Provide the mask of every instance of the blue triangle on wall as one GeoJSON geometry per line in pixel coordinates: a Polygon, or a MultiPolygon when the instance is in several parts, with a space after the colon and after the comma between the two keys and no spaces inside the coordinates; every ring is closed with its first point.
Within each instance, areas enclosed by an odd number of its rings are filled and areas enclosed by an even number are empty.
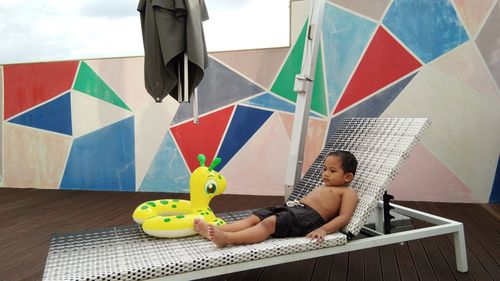
{"type": "Polygon", "coordinates": [[[53,100],[32,109],[16,117],[12,118],[9,122],[17,124],[50,131],[68,135],[72,135],[71,103],[70,93],[69,92],[53,100]]]}
{"type": "Polygon", "coordinates": [[[73,142],[60,187],[62,189],[101,190],[135,191],[135,157],[134,124],[134,116],[110,125],[94,132],[75,139],[73,142]]]}
{"type": "Polygon", "coordinates": [[[190,174],[188,168],[184,162],[181,154],[178,149],[169,130],[152,162],[147,173],[142,182],[140,188],[141,191],[158,192],[190,193],[189,186],[190,174]]]}
{"type": "Polygon", "coordinates": [[[498,159],[496,172],[492,188],[489,199],[489,203],[492,204],[499,204],[500,202],[500,154],[498,159]]]}
{"type": "Polygon", "coordinates": [[[215,168],[220,171],[240,149],[268,119],[274,112],[238,105],[236,109],[219,151],[217,155],[223,161],[215,168]]]}

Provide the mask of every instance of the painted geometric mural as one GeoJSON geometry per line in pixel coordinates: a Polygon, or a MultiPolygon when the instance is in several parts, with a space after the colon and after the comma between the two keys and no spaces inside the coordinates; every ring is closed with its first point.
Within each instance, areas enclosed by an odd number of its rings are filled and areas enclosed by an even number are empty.
{"type": "Polygon", "coordinates": [[[45,102],[69,90],[72,85],[78,65],[78,61],[69,61],[65,62],[27,64],[9,65],[4,67],[4,111],[3,120],[6,120],[33,107],[45,102]]]}
{"type": "Polygon", "coordinates": [[[394,0],[383,20],[384,25],[397,37],[418,57],[423,61],[427,63],[449,51],[468,40],[469,38],[450,0],[416,1],[394,0]]]}
{"type": "Polygon", "coordinates": [[[333,108],[336,104],[361,56],[363,53],[376,27],[376,23],[351,13],[333,5],[326,5],[325,9],[322,34],[323,40],[326,70],[329,104],[328,112],[332,112],[333,108]]]}
{"type": "MultiPolygon", "coordinates": [[[[295,75],[300,72],[308,26],[307,19],[294,24],[302,27],[293,38],[297,38],[290,48],[247,50],[209,54],[210,59],[206,74],[198,88],[199,122],[194,124],[192,103],[179,103],[169,96],[157,105],[144,89],[143,57],[6,65],[0,67],[0,90],[2,149],[1,186],[10,187],[188,193],[190,173],[199,166],[197,154],[205,154],[209,163],[215,156],[223,159],[218,168],[228,181],[227,194],[282,195],[295,109],[296,94],[293,90],[295,75]]],[[[500,110],[500,44],[500,5],[498,0],[470,1],[465,0],[367,1],[330,0],[326,1],[314,80],[304,157],[303,173],[307,170],[342,119],[352,117],[428,117],[433,123],[389,188],[398,200],[424,200],[458,202],[499,202],[500,186],[500,110]]]]}
{"type": "MultiPolygon", "coordinates": [[[[2,158],[3,160],[3,123],[4,122],[0,121],[0,184],[3,180],[3,163],[2,158]]],[[[3,83],[3,68],[4,67],[0,66],[0,116],[3,116],[3,97],[3,88],[4,90],[3,83]]]]}
{"type": "MultiPolygon", "coordinates": [[[[293,91],[295,76],[300,73],[302,62],[307,28],[307,24],[304,24],[300,35],[292,49],[283,66],[276,78],[270,90],[274,93],[279,95],[292,102],[296,102],[296,93],[293,91]]],[[[326,108],[326,100],[324,82],[325,81],[324,74],[324,69],[322,61],[322,57],[321,46],[318,52],[318,57],[316,65],[315,77],[314,79],[318,83],[314,83],[311,101],[311,110],[322,115],[327,115],[326,108]]]]}
{"type": "Polygon", "coordinates": [[[81,189],[133,191],[135,190],[135,164],[134,141],[134,118],[131,117],[75,139],[74,139],[60,186],[61,189],[81,189]]]}
{"type": "Polygon", "coordinates": [[[206,115],[199,118],[198,124],[189,121],[172,127],[171,130],[172,134],[178,145],[181,152],[185,159],[190,171],[192,172],[199,167],[199,162],[197,159],[197,154],[204,154],[209,162],[216,157],[218,148],[220,144],[234,110],[234,105],[206,115]]]}
{"type": "Polygon", "coordinates": [[[186,165],[180,152],[170,132],[168,132],[155,157],[151,163],[150,167],[140,186],[140,191],[168,192],[185,193],[189,193],[189,182],[190,172],[186,165]]]}
{"type": "Polygon", "coordinates": [[[68,92],[56,98],[36,107],[29,111],[12,118],[8,121],[11,123],[42,129],[68,135],[72,135],[71,103],[70,93],[68,92]]]}
{"type": "MultiPolygon", "coordinates": [[[[210,66],[207,70],[203,79],[198,88],[198,101],[199,113],[203,114],[231,104],[237,101],[265,91],[256,84],[233,71],[221,63],[211,58],[209,61],[210,66]]],[[[193,109],[191,103],[182,103],[177,111],[176,115],[173,122],[178,123],[193,117],[193,109]]]]}

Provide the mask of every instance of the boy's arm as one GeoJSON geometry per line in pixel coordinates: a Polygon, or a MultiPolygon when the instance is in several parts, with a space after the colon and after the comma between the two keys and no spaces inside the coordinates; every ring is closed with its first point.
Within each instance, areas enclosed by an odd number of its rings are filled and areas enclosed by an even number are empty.
{"type": "Polygon", "coordinates": [[[345,193],[342,197],[340,208],[339,215],[330,221],[319,228],[307,234],[307,238],[308,237],[319,240],[317,242],[321,242],[326,234],[332,233],[337,231],[347,225],[351,218],[357,205],[358,199],[356,192],[352,190],[345,193]]]}
{"type": "Polygon", "coordinates": [[[357,204],[358,200],[357,193],[350,189],[350,192],[346,192],[342,197],[339,215],[327,223],[320,228],[324,229],[327,234],[335,232],[339,230],[348,224],[353,214],[357,204]]]}

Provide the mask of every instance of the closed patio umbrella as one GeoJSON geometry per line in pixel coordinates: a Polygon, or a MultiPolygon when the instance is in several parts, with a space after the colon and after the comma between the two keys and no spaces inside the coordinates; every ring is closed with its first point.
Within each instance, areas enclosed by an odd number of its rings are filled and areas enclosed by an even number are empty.
{"type": "Polygon", "coordinates": [[[148,92],[157,102],[161,102],[169,94],[180,102],[189,101],[194,90],[201,81],[208,64],[208,59],[203,30],[202,22],[208,19],[208,14],[204,0],[140,0],[138,7],[140,14],[145,55],[144,64],[145,87],[148,92]]]}

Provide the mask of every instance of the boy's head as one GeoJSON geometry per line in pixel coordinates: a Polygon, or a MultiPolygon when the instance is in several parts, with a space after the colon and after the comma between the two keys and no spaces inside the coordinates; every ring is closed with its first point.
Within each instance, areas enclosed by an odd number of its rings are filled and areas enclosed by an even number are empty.
{"type": "Polygon", "coordinates": [[[328,154],[326,158],[324,163],[323,176],[323,182],[328,186],[344,186],[351,182],[355,174],[357,166],[357,160],[352,153],[347,151],[337,150],[328,154]]]}

